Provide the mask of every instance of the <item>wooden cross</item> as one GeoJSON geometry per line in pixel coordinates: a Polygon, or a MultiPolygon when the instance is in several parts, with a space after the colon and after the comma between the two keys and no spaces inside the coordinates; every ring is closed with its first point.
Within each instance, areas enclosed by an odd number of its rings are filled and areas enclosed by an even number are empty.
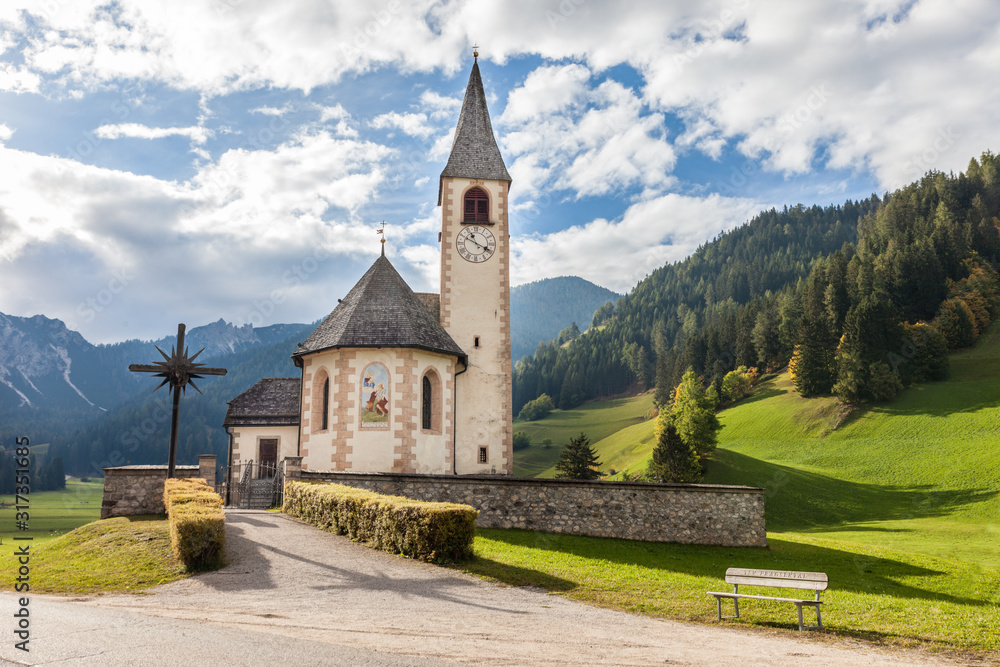
{"type": "Polygon", "coordinates": [[[184,345],[185,326],[182,322],[178,327],[176,344],[169,356],[157,346],[156,348],[163,357],[165,361],[155,361],[151,364],[129,364],[129,370],[133,372],[148,372],[165,379],[152,391],[157,390],[165,384],[169,384],[169,390],[173,395],[173,405],[169,446],[168,471],[168,478],[175,477],[175,465],[180,394],[185,391],[188,384],[201,394],[193,379],[200,379],[205,375],[226,375],[227,370],[223,368],[207,368],[203,363],[194,363],[195,359],[203,352],[204,348],[189,358],[187,349],[184,345]]]}

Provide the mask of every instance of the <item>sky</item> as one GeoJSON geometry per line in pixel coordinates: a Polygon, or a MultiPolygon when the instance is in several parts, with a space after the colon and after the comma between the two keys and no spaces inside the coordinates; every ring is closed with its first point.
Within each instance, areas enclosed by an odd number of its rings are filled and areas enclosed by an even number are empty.
{"type": "Polygon", "coordinates": [[[1000,4],[989,0],[869,1],[700,0],[696,2],[565,0],[337,0],[7,1],[0,5],[0,313],[59,318],[94,344],[169,335],[180,321],[194,327],[222,318],[237,325],[312,322],[331,311],[380,253],[377,227],[386,222],[387,255],[415,291],[438,291],[440,210],[435,204],[476,45],[497,142],[512,176],[510,219],[512,284],[572,274],[624,294],[659,266],[688,257],[697,247],[771,207],[836,204],[893,191],[932,170],[963,172],[972,158],[1000,148],[1000,4]]]}

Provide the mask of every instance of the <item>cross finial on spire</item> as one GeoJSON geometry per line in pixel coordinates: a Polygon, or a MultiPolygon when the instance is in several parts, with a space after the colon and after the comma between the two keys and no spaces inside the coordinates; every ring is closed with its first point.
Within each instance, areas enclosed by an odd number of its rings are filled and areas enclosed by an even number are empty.
{"type": "Polygon", "coordinates": [[[478,60],[479,51],[479,47],[478,42],[475,42],[473,46],[473,51],[474,59],[478,60]]]}
{"type": "Polygon", "coordinates": [[[384,258],[385,254],[385,245],[386,241],[384,231],[386,223],[383,221],[379,224],[381,225],[379,229],[377,229],[377,233],[381,236],[381,254],[384,258]]]}

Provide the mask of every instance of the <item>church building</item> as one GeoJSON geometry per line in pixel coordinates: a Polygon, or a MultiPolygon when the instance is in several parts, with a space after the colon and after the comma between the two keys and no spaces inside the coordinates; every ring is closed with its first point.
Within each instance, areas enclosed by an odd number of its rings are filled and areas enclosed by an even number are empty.
{"type": "Polygon", "coordinates": [[[287,456],[300,456],[305,470],[445,474],[512,474],[512,444],[508,196],[511,180],[495,140],[477,60],[472,68],[449,159],[440,177],[438,204],[441,208],[440,293],[414,293],[385,256],[384,237],[381,256],[291,356],[300,378],[265,378],[230,402],[224,425],[230,437],[229,466],[251,461],[272,466],[287,456]]]}

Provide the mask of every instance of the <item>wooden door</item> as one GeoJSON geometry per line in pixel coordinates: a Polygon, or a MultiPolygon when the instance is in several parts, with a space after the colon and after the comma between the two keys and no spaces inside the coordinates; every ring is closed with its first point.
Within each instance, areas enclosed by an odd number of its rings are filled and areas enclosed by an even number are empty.
{"type": "Polygon", "coordinates": [[[277,462],[278,439],[261,439],[259,443],[259,455],[260,477],[272,477],[275,473],[277,462]]]}

